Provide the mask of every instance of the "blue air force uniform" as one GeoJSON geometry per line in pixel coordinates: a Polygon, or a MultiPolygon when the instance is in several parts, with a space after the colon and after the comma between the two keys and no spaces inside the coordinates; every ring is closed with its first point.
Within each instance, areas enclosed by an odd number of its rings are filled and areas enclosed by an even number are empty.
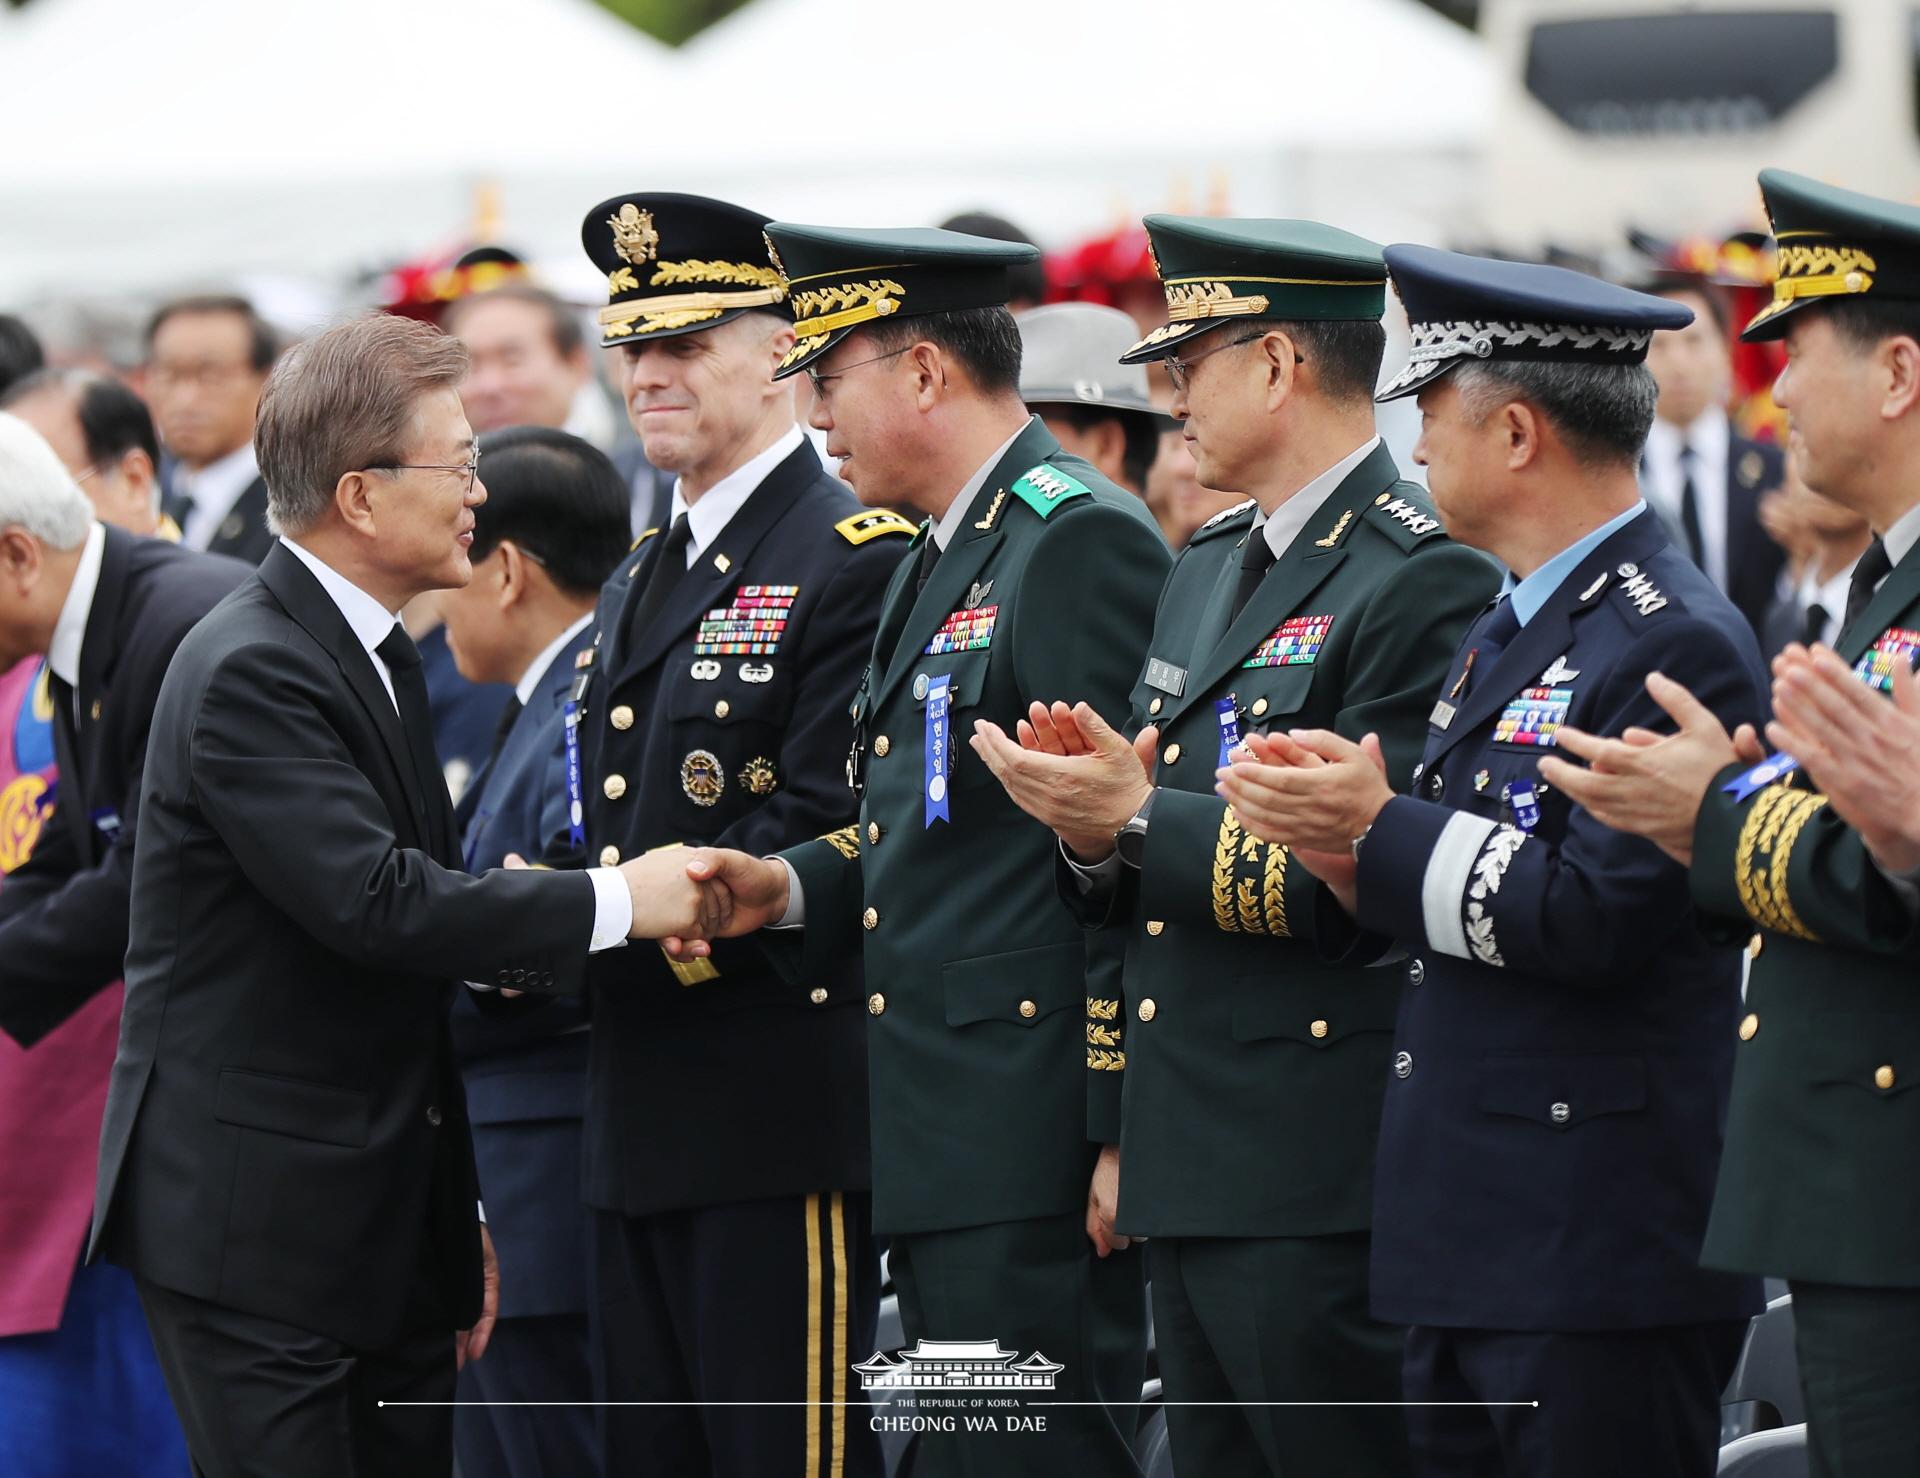
{"type": "MultiPolygon", "coordinates": [[[[1378,1145],[1371,1288],[1375,1316],[1411,1326],[1405,1374],[1409,1402],[1540,1401],[1538,1410],[1410,1409],[1418,1465],[1425,1473],[1684,1474],[1711,1472],[1721,1390],[1758,1293],[1753,1282],[1698,1267],[1719,1155],[1740,997],[1739,949],[1704,932],[1689,900],[1686,870],[1647,840],[1609,829],[1544,784],[1536,768],[1563,724],[1614,737],[1630,726],[1672,729],[1644,685],[1656,669],[1686,684],[1728,727],[1762,718],[1768,681],[1751,631],[1737,610],[1671,543],[1656,514],[1639,502],[1518,582],[1469,629],[1434,705],[1411,792],[1389,801],[1357,848],[1359,924],[1403,945],[1405,981],[1378,1145]]],[[[1566,273],[1396,246],[1386,256],[1425,352],[1382,393],[1409,394],[1466,357],[1495,358],[1509,341],[1536,357],[1637,364],[1660,314],[1687,310],[1566,273]]]]}

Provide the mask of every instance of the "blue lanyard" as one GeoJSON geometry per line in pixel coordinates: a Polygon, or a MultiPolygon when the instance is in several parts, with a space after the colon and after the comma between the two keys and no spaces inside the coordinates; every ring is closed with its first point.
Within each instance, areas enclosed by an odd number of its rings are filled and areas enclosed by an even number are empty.
{"type": "Polygon", "coordinates": [[[950,821],[949,777],[952,769],[951,740],[949,713],[951,674],[944,674],[933,679],[928,686],[925,713],[926,731],[924,749],[924,826],[930,828],[936,820],[950,821]]]}
{"type": "Polygon", "coordinates": [[[584,823],[584,804],[578,731],[580,719],[579,701],[570,698],[564,705],[565,767],[570,841],[573,848],[584,849],[586,842],[584,823]]]}

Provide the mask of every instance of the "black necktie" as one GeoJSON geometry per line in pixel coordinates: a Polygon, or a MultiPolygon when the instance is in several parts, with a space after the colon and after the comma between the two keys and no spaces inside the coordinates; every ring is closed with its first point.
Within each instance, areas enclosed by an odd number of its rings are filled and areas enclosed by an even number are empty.
{"type": "Polygon", "coordinates": [[[388,670],[401,723],[414,768],[417,787],[415,798],[416,814],[437,848],[444,847],[449,839],[440,837],[437,821],[442,809],[431,795],[437,785],[445,795],[445,782],[433,742],[430,706],[419,650],[398,622],[375,649],[388,670]]]}
{"type": "Polygon", "coordinates": [[[1461,674],[1460,697],[1471,696],[1476,671],[1482,678],[1497,661],[1505,647],[1519,634],[1521,628],[1511,595],[1502,595],[1477,627],[1470,631],[1467,641],[1470,651],[1469,663],[1461,674]]]}
{"type": "Polygon", "coordinates": [[[627,651],[631,655],[655,618],[687,574],[686,553],[691,537],[688,515],[682,512],[676,519],[654,556],[646,587],[634,607],[627,627],[627,651]]]}
{"type": "Polygon", "coordinates": [[[1883,540],[1877,536],[1862,554],[1852,573],[1843,623],[1843,634],[1850,629],[1872,599],[1880,582],[1891,572],[1892,565],[1883,540]]]}
{"type": "Polygon", "coordinates": [[[930,530],[926,541],[922,549],[920,563],[916,578],[916,597],[924,590],[942,553],[937,541],[930,530]]]}
{"type": "Polygon", "coordinates": [[[1800,639],[1804,645],[1810,646],[1816,642],[1824,640],[1831,614],[1823,604],[1816,600],[1809,603],[1805,609],[1803,627],[1800,639]]]}
{"type": "Polygon", "coordinates": [[[1692,446],[1683,442],[1678,456],[1681,475],[1681,523],[1689,557],[1696,566],[1704,569],[1705,549],[1698,507],[1698,495],[1693,470],[1697,454],[1692,446]]]}
{"type": "Polygon", "coordinates": [[[503,708],[482,774],[489,772],[497,761],[511,731],[525,706],[515,694],[509,698],[503,708]]]}
{"type": "Polygon", "coordinates": [[[1274,566],[1276,556],[1262,528],[1255,528],[1250,533],[1242,552],[1239,573],[1229,620],[1229,625],[1243,611],[1268,571],[1274,566]]]}

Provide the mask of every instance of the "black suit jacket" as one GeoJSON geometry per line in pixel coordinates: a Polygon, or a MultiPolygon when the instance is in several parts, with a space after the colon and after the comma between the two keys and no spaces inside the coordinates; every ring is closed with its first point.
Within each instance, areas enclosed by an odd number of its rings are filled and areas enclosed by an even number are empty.
{"type": "Polygon", "coordinates": [[[93,1246],[157,1285],[366,1348],[413,1330],[470,1324],[481,1296],[475,1172],[464,1099],[448,1040],[447,999],[460,979],[578,990],[595,909],[586,877],[534,871],[467,876],[454,870],[452,812],[444,787],[416,780],[400,722],[374,664],[325,590],[291,551],[280,547],[182,643],[158,697],[142,795],[121,1037],[103,1127],[93,1246]]]}
{"type": "Polygon", "coordinates": [[[11,874],[0,898],[0,1027],[26,1047],[41,1039],[120,975],[126,948],[139,790],[156,696],[175,650],[191,627],[248,574],[244,565],[106,528],[99,576],[82,643],[76,706],[55,679],[54,728],[58,770],[54,817],[28,862],[11,874]]]}
{"type": "MultiPolygon", "coordinates": [[[[257,476],[236,501],[206,547],[206,552],[226,555],[252,565],[259,565],[277,541],[267,522],[267,486],[263,477],[257,476]]],[[[179,494],[170,494],[163,504],[163,512],[184,528],[187,499],[179,494]]]]}
{"type": "MultiPolygon", "coordinates": [[[[873,640],[884,591],[912,530],[896,516],[864,509],[804,443],[772,469],[691,568],[637,642],[628,625],[666,536],[645,537],[603,589],[582,734],[588,862],[625,858],[668,844],[715,845],[765,855],[852,822],[857,808],[845,774],[852,724],[848,709],[873,640]],[[780,593],[793,588],[772,652],[700,653],[702,625],[780,593]]],[[[774,1196],[867,1188],[869,1177],[864,993],[857,963],[809,980],[799,991],[773,972],[757,939],[716,944],[712,976],[684,985],[652,944],[596,956],[590,973],[594,1022],[586,1124],[586,1193],[589,1204],[634,1215],[774,1196]]]]}
{"type": "Polygon", "coordinates": [[[1726,487],[1728,596],[1758,636],[1764,634],[1768,612],[1776,597],[1779,575],[1785,559],[1784,551],[1767,533],[1759,520],[1759,498],[1780,486],[1785,475],[1782,449],[1733,434],[1729,443],[1726,487]]]}

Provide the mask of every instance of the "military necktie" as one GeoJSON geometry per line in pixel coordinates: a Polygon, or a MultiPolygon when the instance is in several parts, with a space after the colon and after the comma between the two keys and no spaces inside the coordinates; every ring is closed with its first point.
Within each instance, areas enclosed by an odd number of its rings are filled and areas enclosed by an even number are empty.
{"type": "Polygon", "coordinates": [[[1800,639],[1803,644],[1810,646],[1816,642],[1823,640],[1831,614],[1823,604],[1816,600],[1809,603],[1805,610],[1802,633],[1800,639]]]}
{"type": "Polygon", "coordinates": [[[498,760],[509,735],[525,706],[515,694],[504,705],[485,764],[479,774],[483,775],[489,772],[498,760]]]}
{"type": "Polygon", "coordinates": [[[636,603],[627,627],[627,652],[631,653],[687,573],[686,551],[690,543],[691,534],[688,515],[681,512],[655,554],[646,587],[636,603]]]}
{"type": "Polygon", "coordinates": [[[1229,625],[1243,611],[1268,571],[1272,568],[1277,558],[1261,527],[1256,527],[1250,533],[1242,551],[1239,573],[1229,620],[1229,625]]]}
{"type": "Polygon", "coordinates": [[[1862,554],[1852,573],[1842,630],[1843,634],[1850,629],[1872,599],[1880,582],[1891,572],[1892,565],[1883,540],[1876,536],[1862,554]]]}
{"type": "Polygon", "coordinates": [[[434,746],[430,705],[418,648],[398,621],[375,650],[388,669],[395,700],[416,778],[415,812],[436,849],[444,849],[451,840],[441,836],[437,819],[442,813],[432,793],[437,785],[445,795],[445,781],[434,746]]]}

